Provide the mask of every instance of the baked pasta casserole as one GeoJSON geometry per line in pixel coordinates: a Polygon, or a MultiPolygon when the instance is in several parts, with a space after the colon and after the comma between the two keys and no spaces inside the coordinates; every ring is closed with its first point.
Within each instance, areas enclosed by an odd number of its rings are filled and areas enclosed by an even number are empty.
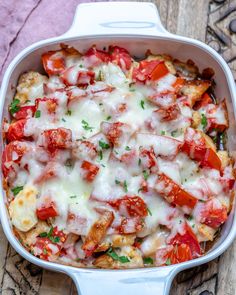
{"type": "Polygon", "coordinates": [[[235,180],[233,172],[233,161],[226,148],[226,131],[229,126],[226,103],[223,97],[217,100],[214,94],[214,71],[208,68],[200,72],[192,60],[183,62],[165,54],[158,55],[147,51],[145,58],[133,58],[126,49],[113,45],[99,50],[95,45],[82,54],[75,49],[62,44],[59,50],[46,52],[42,55],[43,73],[31,71],[21,74],[14,97],[9,106],[11,120],[5,119],[3,125],[5,147],[2,156],[2,168],[10,218],[14,233],[25,248],[38,258],[77,267],[118,268],[133,268],[170,265],[194,259],[204,254],[210,242],[214,240],[230,212],[233,200],[233,188],[235,180]]]}

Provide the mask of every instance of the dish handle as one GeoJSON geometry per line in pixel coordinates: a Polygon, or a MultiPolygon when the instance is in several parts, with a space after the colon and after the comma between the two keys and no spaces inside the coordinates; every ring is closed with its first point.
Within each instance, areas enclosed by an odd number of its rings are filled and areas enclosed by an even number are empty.
{"type": "Polygon", "coordinates": [[[131,295],[141,295],[145,294],[150,295],[168,295],[173,278],[176,273],[173,269],[171,271],[168,266],[163,268],[158,268],[139,270],[128,270],[122,271],[116,270],[112,271],[100,270],[89,271],[84,270],[80,270],[73,272],[68,272],[68,274],[73,280],[76,286],[79,295],[112,295],[116,294],[131,295]]]}
{"type": "Polygon", "coordinates": [[[162,25],[156,5],[149,2],[99,2],[95,3],[84,3],[78,5],[76,11],[72,25],[68,31],[62,37],[72,37],[96,35],[115,35],[119,34],[146,35],[158,36],[163,35],[170,34],[162,25]]]}

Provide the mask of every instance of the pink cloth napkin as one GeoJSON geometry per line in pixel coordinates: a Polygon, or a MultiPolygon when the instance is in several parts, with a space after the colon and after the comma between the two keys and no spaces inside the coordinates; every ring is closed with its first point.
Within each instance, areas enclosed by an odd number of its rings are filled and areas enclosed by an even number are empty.
{"type": "Polygon", "coordinates": [[[0,82],[9,62],[23,49],[36,41],[37,41],[51,37],[60,35],[68,30],[72,22],[76,7],[79,3],[86,2],[94,2],[96,1],[78,0],[26,0],[22,1],[14,0],[0,0],[0,82]]]}

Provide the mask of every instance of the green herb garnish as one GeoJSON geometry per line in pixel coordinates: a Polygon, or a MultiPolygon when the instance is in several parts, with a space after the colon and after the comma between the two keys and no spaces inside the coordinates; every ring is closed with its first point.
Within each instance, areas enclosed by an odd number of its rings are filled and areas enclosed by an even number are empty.
{"type": "Polygon", "coordinates": [[[72,112],[71,110],[68,110],[66,114],[66,115],[71,116],[72,112]]]}
{"type": "Polygon", "coordinates": [[[120,183],[120,181],[119,180],[115,180],[115,182],[118,186],[120,183]]]}
{"type": "Polygon", "coordinates": [[[66,122],[66,120],[64,118],[60,119],[64,122],[66,122]]]}
{"type": "Polygon", "coordinates": [[[132,149],[128,146],[126,146],[125,149],[126,151],[130,151],[132,149]]]}
{"type": "Polygon", "coordinates": [[[154,262],[152,258],[150,257],[144,257],[143,260],[144,264],[153,264],[154,262]]]}
{"type": "Polygon", "coordinates": [[[11,189],[12,192],[15,197],[22,189],[23,191],[23,186],[18,186],[16,187],[11,189]]]}
{"type": "Polygon", "coordinates": [[[86,130],[89,131],[93,131],[91,130],[95,128],[90,126],[89,126],[88,122],[87,122],[84,120],[82,120],[81,123],[82,123],[82,127],[86,130]]]}
{"type": "Polygon", "coordinates": [[[167,265],[171,265],[171,261],[170,258],[168,258],[165,263],[167,265]]]}
{"type": "Polygon", "coordinates": [[[72,196],[69,197],[71,198],[76,198],[77,196],[76,195],[72,195],[72,196]]]}
{"type": "Polygon", "coordinates": [[[204,130],[206,128],[207,124],[207,119],[205,115],[203,114],[201,114],[201,124],[204,130]]]}
{"type": "Polygon", "coordinates": [[[111,119],[111,116],[108,116],[106,119],[107,121],[111,119]]]}
{"type": "Polygon", "coordinates": [[[35,118],[39,118],[41,115],[41,111],[39,110],[38,109],[35,113],[35,118]]]}
{"type": "Polygon", "coordinates": [[[114,260],[118,261],[122,263],[126,263],[130,262],[130,259],[128,257],[124,256],[119,256],[116,252],[115,253],[111,247],[107,252],[107,256],[108,255],[114,260]]]}
{"type": "Polygon", "coordinates": [[[141,100],[140,103],[142,109],[145,109],[144,104],[145,104],[144,100],[141,100]]]}
{"type": "Polygon", "coordinates": [[[20,110],[20,105],[19,107],[20,100],[18,99],[14,99],[11,103],[9,109],[9,110],[12,115],[20,110]]]}
{"type": "Polygon", "coordinates": [[[47,232],[43,232],[38,235],[41,237],[47,237],[48,233],[47,235],[47,232]]]}
{"type": "Polygon", "coordinates": [[[110,145],[100,140],[99,142],[99,146],[103,149],[109,149],[110,147],[110,145]]]}
{"type": "Polygon", "coordinates": [[[145,180],[147,180],[149,175],[145,169],[143,172],[143,176],[145,180]]]}
{"type": "Polygon", "coordinates": [[[124,187],[125,192],[128,192],[128,186],[126,180],[125,180],[123,185],[124,187]]]}
{"type": "Polygon", "coordinates": [[[178,130],[175,130],[171,132],[171,136],[176,137],[176,136],[178,132],[178,130]]]}
{"type": "Polygon", "coordinates": [[[100,149],[99,154],[100,162],[103,158],[103,153],[100,149]]]}
{"type": "Polygon", "coordinates": [[[165,131],[161,131],[161,135],[165,135],[166,132],[165,131]]]}
{"type": "Polygon", "coordinates": [[[152,216],[152,214],[151,210],[147,207],[148,214],[151,216],[152,216]]]}

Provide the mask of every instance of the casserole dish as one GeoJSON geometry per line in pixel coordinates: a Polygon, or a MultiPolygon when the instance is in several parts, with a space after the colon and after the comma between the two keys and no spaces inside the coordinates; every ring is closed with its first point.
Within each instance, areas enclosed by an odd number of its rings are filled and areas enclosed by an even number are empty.
{"type": "MultiPolygon", "coordinates": [[[[216,88],[216,93],[218,97],[226,98],[229,111],[230,128],[228,132],[229,140],[229,150],[232,156],[234,155],[233,144],[233,134],[235,130],[234,115],[234,96],[233,89],[234,83],[231,73],[223,59],[210,48],[200,42],[173,35],[165,31],[160,22],[155,6],[148,3],[115,3],[82,4],[78,8],[74,22],[70,30],[63,36],[40,42],[26,49],[16,57],[9,67],[4,77],[1,92],[1,110],[3,110],[3,117],[7,117],[7,106],[14,93],[14,87],[20,74],[25,71],[32,69],[41,71],[39,57],[44,51],[58,49],[58,43],[64,42],[83,51],[93,44],[106,46],[112,43],[126,47],[134,56],[142,56],[147,48],[153,51],[157,48],[159,52],[164,52],[181,59],[186,59],[191,54],[200,68],[211,67],[216,73],[216,85],[221,85],[216,88]],[[129,10],[135,10],[135,15],[129,18],[129,10]],[[81,28],[77,28],[78,19],[80,20],[81,28]],[[143,34],[136,32],[144,30],[143,34]],[[3,102],[6,96],[5,105],[3,102]]],[[[168,294],[171,282],[175,274],[182,270],[208,261],[219,255],[230,245],[235,235],[233,209],[227,221],[223,228],[221,237],[208,254],[195,260],[167,267],[127,270],[119,270],[113,271],[103,270],[81,269],[46,262],[36,258],[24,250],[13,235],[4,203],[1,202],[1,219],[5,234],[12,245],[20,254],[30,261],[48,269],[67,273],[75,282],[80,294],[104,294],[114,292],[118,289],[125,294],[141,294],[145,292],[149,294],[168,294]],[[89,280],[95,280],[96,291],[93,284],[89,284],[89,280]]]]}

